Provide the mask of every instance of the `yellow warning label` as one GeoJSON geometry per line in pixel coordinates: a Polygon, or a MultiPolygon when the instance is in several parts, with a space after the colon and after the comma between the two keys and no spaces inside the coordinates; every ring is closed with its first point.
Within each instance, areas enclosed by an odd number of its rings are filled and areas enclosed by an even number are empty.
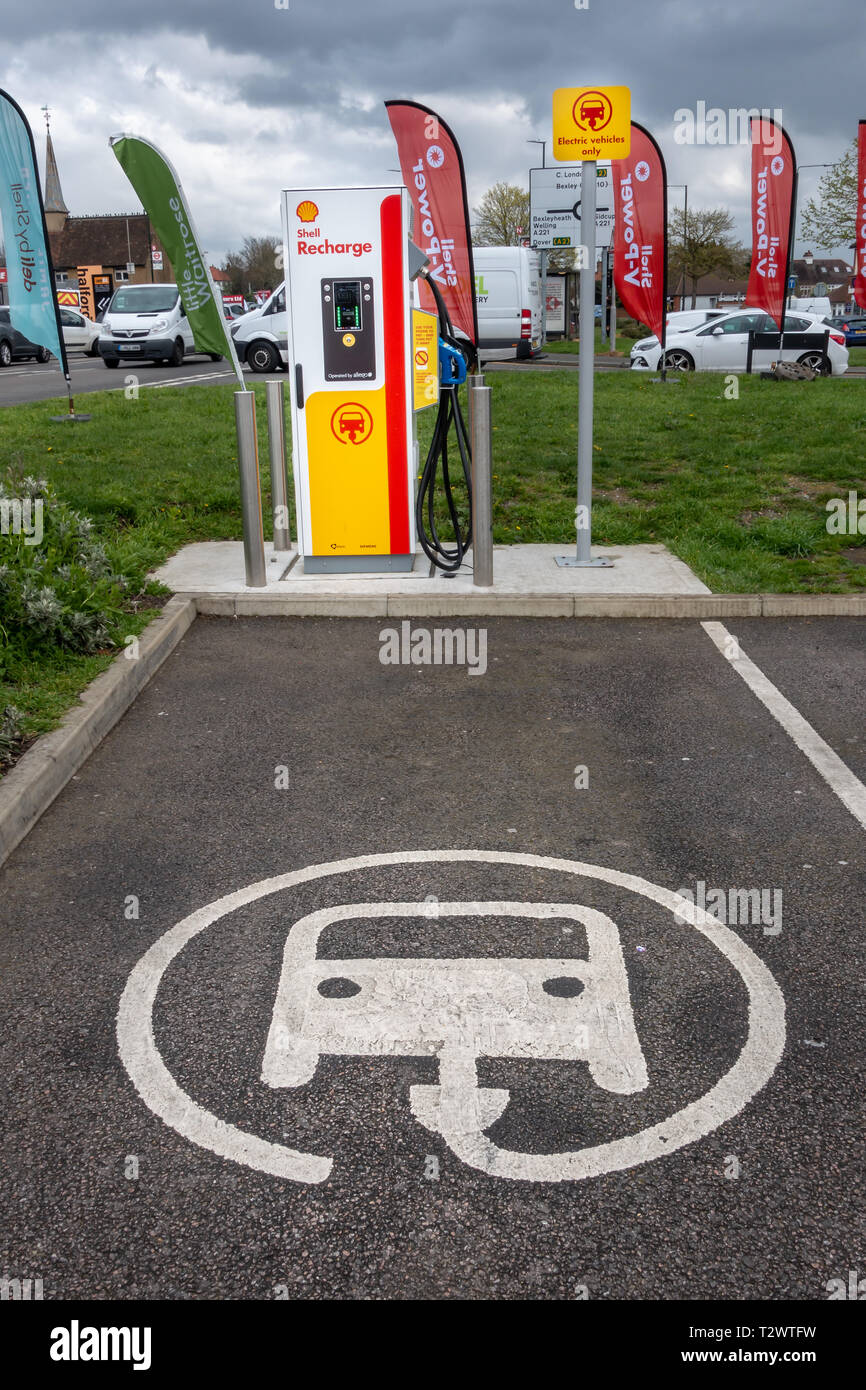
{"type": "Polygon", "coordinates": [[[556,160],[568,162],[625,157],[630,153],[631,124],[630,89],[624,86],[598,88],[560,88],[553,93],[553,149],[556,160]]]}
{"type": "Polygon", "coordinates": [[[314,556],[390,554],[390,533],[385,386],[376,391],[342,392],[316,392],[309,396],[303,413],[306,419],[312,550],[314,556]]]}
{"type": "Polygon", "coordinates": [[[438,403],[439,396],[438,345],[438,316],[421,310],[413,309],[412,314],[413,340],[413,408],[416,412],[438,403]]]}

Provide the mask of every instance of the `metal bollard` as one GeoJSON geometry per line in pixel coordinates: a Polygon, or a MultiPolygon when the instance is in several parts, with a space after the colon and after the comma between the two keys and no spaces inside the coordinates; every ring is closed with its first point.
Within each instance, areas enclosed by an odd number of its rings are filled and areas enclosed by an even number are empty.
{"type": "Polygon", "coordinates": [[[251,391],[236,391],[234,394],[243,525],[243,534],[246,587],[265,587],[267,583],[263,531],[260,482],[255,413],[255,394],[251,391]]]}
{"type": "Polygon", "coordinates": [[[491,489],[492,445],[491,410],[491,387],[476,385],[470,395],[472,402],[472,465],[474,586],[489,587],[493,585],[492,502],[491,489]]]}
{"type": "Polygon", "coordinates": [[[274,551],[286,551],[290,549],[290,537],[286,459],[285,415],[283,382],[279,380],[270,380],[265,383],[272,500],[274,517],[273,528],[274,551]]]}
{"type": "Polygon", "coordinates": [[[468,375],[466,380],[467,388],[467,424],[470,440],[472,440],[473,422],[473,393],[475,388],[484,386],[485,380],[483,373],[479,372],[477,373],[468,375]]]}

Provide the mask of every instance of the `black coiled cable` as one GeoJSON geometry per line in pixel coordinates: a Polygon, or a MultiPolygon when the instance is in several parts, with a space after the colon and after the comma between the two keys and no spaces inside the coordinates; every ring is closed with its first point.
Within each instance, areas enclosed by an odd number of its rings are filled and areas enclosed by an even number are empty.
{"type": "MultiPolygon", "coordinates": [[[[454,573],[459,570],[471,545],[472,525],[471,444],[460,404],[458,384],[441,383],[440,398],[433,436],[424,466],[416,498],[416,527],[421,546],[431,563],[445,573],[454,573]],[[449,468],[448,440],[453,427],[468,495],[468,515],[466,525],[462,528],[453,494],[449,468]],[[439,537],[435,521],[435,485],[440,458],[442,467],[442,481],[445,500],[455,539],[453,545],[446,545],[439,537]]],[[[439,320],[439,334],[446,343],[461,353],[469,366],[473,365],[471,345],[457,340],[441,293],[432,278],[425,277],[436,301],[439,320]]]]}

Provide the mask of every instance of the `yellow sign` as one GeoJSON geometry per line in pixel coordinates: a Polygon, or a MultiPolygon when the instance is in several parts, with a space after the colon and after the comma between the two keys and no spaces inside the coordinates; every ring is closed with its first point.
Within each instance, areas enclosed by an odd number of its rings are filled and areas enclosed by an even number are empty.
{"type": "Polygon", "coordinates": [[[437,315],[413,308],[413,408],[415,412],[437,404],[439,399],[438,341],[438,319],[437,315]]]}
{"type": "Polygon", "coordinates": [[[622,158],[630,154],[631,123],[630,88],[622,86],[599,88],[560,88],[553,93],[553,151],[556,159],[565,162],[596,160],[600,158],[622,158]]]}

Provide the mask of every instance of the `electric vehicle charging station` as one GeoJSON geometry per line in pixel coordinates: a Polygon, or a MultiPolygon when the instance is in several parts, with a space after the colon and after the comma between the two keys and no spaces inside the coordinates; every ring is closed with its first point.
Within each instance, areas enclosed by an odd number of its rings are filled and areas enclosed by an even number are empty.
{"type": "Polygon", "coordinates": [[[409,269],[411,203],[406,188],[393,186],[284,190],[282,200],[293,453],[298,542],[306,573],[408,571],[414,566],[416,545],[414,487],[418,464],[414,424],[415,382],[412,323],[414,291],[410,277],[425,261],[409,269]]]}

